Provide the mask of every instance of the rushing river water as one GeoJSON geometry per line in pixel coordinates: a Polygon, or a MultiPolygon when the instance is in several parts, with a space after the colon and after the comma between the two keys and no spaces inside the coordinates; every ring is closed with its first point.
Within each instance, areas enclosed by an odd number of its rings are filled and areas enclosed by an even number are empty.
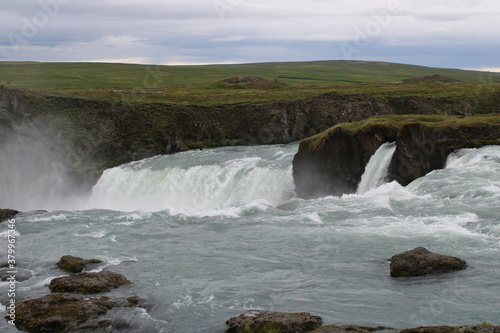
{"type": "MultiPolygon", "coordinates": [[[[151,158],[107,170],[96,185],[91,196],[70,209],[64,206],[46,213],[20,215],[16,220],[16,254],[18,265],[32,272],[33,277],[16,285],[19,300],[49,294],[47,286],[51,279],[65,274],[54,266],[60,257],[67,254],[106,261],[97,270],[108,269],[125,275],[134,284],[114,290],[113,296],[145,296],[153,305],[151,309],[128,308],[110,311],[109,316],[117,322],[128,322],[132,328],[123,332],[222,333],[226,320],[249,309],[262,309],[290,312],[307,311],[322,317],[326,324],[352,324],[404,328],[425,325],[454,325],[487,322],[500,325],[500,146],[492,146],[460,151],[449,158],[447,168],[435,171],[405,187],[392,183],[383,183],[384,168],[394,148],[386,144],[368,166],[362,186],[357,194],[306,200],[295,198],[291,163],[298,145],[237,147],[188,152],[151,158]],[[434,252],[456,256],[469,261],[467,270],[444,275],[413,278],[390,278],[388,257],[421,245],[434,252]]],[[[0,224],[2,261],[5,257],[7,225],[0,224]]],[[[0,321],[0,332],[17,332],[7,321],[0,321]]],[[[0,283],[0,292],[5,300],[8,283],[0,283]]]]}

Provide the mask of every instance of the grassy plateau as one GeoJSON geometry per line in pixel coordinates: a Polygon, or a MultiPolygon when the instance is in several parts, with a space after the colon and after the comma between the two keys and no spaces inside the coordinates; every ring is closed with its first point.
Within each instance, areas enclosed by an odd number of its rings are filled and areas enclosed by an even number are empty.
{"type": "Polygon", "coordinates": [[[313,96],[332,91],[348,94],[363,93],[381,97],[404,96],[448,97],[457,96],[471,96],[483,93],[500,92],[500,73],[496,73],[436,68],[380,62],[356,61],[315,61],[309,62],[264,63],[225,65],[169,66],[98,63],[49,63],[27,62],[0,62],[0,84],[10,88],[18,88],[30,91],[60,95],[115,100],[206,105],[291,99],[313,96]],[[221,85],[222,80],[239,76],[253,76],[278,81],[284,84],[237,85],[221,85]],[[408,80],[432,75],[438,75],[449,79],[408,80]]]}

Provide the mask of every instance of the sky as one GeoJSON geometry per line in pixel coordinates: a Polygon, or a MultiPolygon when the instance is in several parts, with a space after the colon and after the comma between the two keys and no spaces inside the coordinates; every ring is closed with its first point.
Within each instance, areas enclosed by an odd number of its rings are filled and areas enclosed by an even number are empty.
{"type": "Polygon", "coordinates": [[[190,64],[215,64],[328,60],[356,60],[381,61],[439,67],[500,71],[500,1],[495,0],[239,0],[17,0],[3,2],[0,6],[0,61],[83,61],[173,65],[190,64]]]}

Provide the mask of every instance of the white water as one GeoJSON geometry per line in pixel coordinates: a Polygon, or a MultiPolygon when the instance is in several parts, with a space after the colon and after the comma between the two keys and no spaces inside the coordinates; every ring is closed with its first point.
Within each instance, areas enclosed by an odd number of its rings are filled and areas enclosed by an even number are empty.
{"type": "Polygon", "coordinates": [[[232,214],[233,208],[240,205],[259,204],[275,206],[293,195],[293,182],[291,178],[292,169],[290,165],[283,167],[282,159],[291,157],[289,153],[284,155],[268,154],[268,150],[260,149],[263,153],[248,157],[248,149],[235,148],[223,150],[209,150],[166,156],[160,156],[106,170],[94,188],[88,204],[88,208],[99,208],[126,211],[158,211],[167,210],[173,214],[192,214],[201,212],[213,214],[229,208],[228,213],[232,214]]]}
{"type": "MultiPolygon", "coordinates": [[[[126,275],[134,284],[116,290],[110,294],[125,297],[138,294],[150,299],[154,306],[147,313],[141,309],[124,309],[107,316],[113,320],[130,324],[131,328],[122,332],[223,333],[227,319],[253,308],[295,312],[306,311],[321,316],[326,324],[351,324],[405,328],[426,325],[468,325],[486,321],[499,326],[498,307],[500,300],[500,146],[462,150],[450,157],[445,169],[437,170],[405,187],[394,182],[383,184],[364,193],[307,200],[295,198],[290,168],[297,145],[227,148],[189,152],[144,160],[109,170],[101,178],[84,210],[65,210],[17,217],[17,263],[35,273],[31,279],[18,283],[18,300],[37,297],[50,293],[46,286],[52,278],[64,275],[53,265],[61,256],[67,254],[104,260],[109,269],[126,275]],[[469,268],[457,273],[409,279],[394,279],[389,276],[389,263],[383,259],[418,246],[423,246],[435,252],[457,256],[469,261],[469,268]]],[[[7,225],[0,223],[0,248],[5,249],[7,225]]],[[[17,332],[5,321],[0,321],[0,332],[17,332]]],[[[0,294],[5,298],[6,284],[0,282],[0,294]]]]}
{"type": "Polygon", "coordinates": [[[364,174],[362,176],[360,183],[359,182],[357,193],[359,194],[363,194],[370,190],[374,189],[381,185],[385,182],[385,178],[393,155],[396,148],[395,143],[383,143],[377,150],[370,159],[368,164],[366,165],[364,174]]]}

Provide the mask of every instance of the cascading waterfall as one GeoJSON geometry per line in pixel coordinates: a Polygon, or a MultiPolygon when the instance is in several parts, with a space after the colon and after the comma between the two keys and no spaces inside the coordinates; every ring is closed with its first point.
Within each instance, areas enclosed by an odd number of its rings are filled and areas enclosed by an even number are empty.
{"type": "Polygon", "coordinates": [[[359,194],[363,194],[381,185],[384,181],[393,155],[396,148],[395,143],[383,143],[377,150],[371,158],[365,168],[365,171],[358,186],[357,193],[359,194]]]}
{"type": "Polygon", "coordinates": [[[265,154],[247,155],[239,154],[237,150],[231,152],[231,148],[217,150],[195,151],[196,155],[205,155],[205,159],[195,158],[190,161],[187,157],[195,153],[185,153],[176,155],[160,156],[106,170],[94,188],[88,204],[91,208],[103,208],[124,211],[158,211],[167,210],[173,213],[190,214],[200,212],[208,213],[208,211],[226,209],[249,204],[277,205],[293,192],[293,183],[290,165],[272,161],[265,154]]]}
{"type": "MultiPolygon", "coordinates": [[[[137,307],[120,307],[109,311],[97,320],[110,321],[124,333],[147,332],[193,332],[202,333],[225,332],[225,320],[251,309],[265,309],[288,312],[305,311],[321,316],[325,324],[349,324],[403,328],[440,325],[471,325],[483,322],[499,325],[500,225],[500,146],[461,150],[449,156],[446,168],[434,171],[404,187],[395,181],[377,186],[384,177],[392,144],[381,146],[367,166],[364,181],[373,181],[365,194],[333,196],[305,200],[294,197],[291,165],[298,144],[281,146],[235,147],[190,151],[172,155],[155,157],[107,170],[102,176],[84,210],[65,210],[16,216],[16,261],[19,271],[33,276],[27,280],[16,282],[16,302],[49,294],[48,282],[64,273],[54,264],[65,254],[104,260],[96,270],[109,269],[125,275],[133,284],[102,295],[125,299],[136,294],[154,306],[147,309],[137,307]],[[421,245],[434,252],[456,256],[468,261],[470,267],[460,272],[400,280],[390,278],[388,257],[421,245]]],[[[7,249],[8,223],[0,223],[0,252],[7,249]]],[[[17,328],[0,319],[0,333],[18,333],[17,328]]],[[[0,281],[0,295],[7,295],[11,283],[0,281]]],[[[0,306],[0,316],[5,317],[6,306],[0,306]]]]}

